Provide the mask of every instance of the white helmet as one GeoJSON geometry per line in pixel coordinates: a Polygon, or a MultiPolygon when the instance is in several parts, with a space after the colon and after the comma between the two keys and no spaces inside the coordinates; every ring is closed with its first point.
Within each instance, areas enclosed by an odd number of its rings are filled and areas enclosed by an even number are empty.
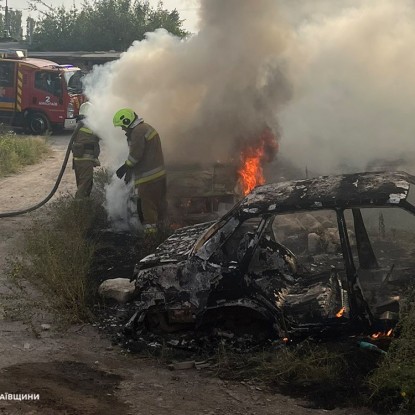
{"type": "Polygon", "coordinates": [[[84,102],[80,107],[79,111],[79,115],[85,117],[87,116],[92,106],[93,105],[89,102],[84,102]]]}

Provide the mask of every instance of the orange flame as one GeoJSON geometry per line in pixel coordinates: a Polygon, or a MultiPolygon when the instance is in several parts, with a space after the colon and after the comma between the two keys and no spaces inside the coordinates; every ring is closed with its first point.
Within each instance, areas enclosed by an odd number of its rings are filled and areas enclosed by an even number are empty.
{"type": "Polygon", "coordinates": [[[240,154],[240,158],[241,164],[238,173],[243,194],[246,195],[255,187],[265,183],[262,166],[263,163],[268,163],[272,161],[279,148],[277,138],[273,132],[269,127],[265,127],[253,143],[252,141],[244,147],[240,154]]]}
{"type": "Polygon", "coordinates": [[[341,318],[344,314],[346,310],[346,309],[347,308],[343,307],[336,313],[336,317],[339,318],[341,318]]]}
{"type": "Polygon", "coordinates": [[[377,339],[383,337],[391,337],[393,333],[393,329],[390,329],[386,332],[379,332],[373,333],[370,337],[373,339],[377,339]]]}
{"type": "Polygon", "coordinates": [[[265,181],[261,164],[261,160],[264,154],[264,143],[262,140],[258,147],[250,146],[244,149],[241,153],[241,166],[238,171],[242,187],[242,191],[245,196],[256,186],[261,185],[265,183],[265,181]]]}

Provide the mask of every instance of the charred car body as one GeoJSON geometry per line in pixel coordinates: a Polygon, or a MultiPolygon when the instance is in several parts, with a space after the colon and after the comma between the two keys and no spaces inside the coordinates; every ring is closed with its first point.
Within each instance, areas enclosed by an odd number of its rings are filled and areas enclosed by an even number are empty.
{"type": "Polygon", "coordinates": [[[128,324],[138,330],[145,328],[152,330],[170,331],[217,326],[232,330],[247,330],[270,334],[275,337],[293,339],[314,334],[323,335],[351,330],[362,332],[386,331],[396,323],[402,298],[415,269],[413,250],[415,246],[415,207],[410,201],[409,189],[415,186],[415,178],[403,172],[350,174],[263,185],[256,188],[219,220],[179,229],[157,248],[155,252],[141,260],[135,271],[137,302],[137,311],[128,324]]]}

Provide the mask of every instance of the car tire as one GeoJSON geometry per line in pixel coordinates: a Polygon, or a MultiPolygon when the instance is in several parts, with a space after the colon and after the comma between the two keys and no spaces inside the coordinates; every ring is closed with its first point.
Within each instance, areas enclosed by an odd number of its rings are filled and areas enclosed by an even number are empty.
{"type": "Polygon", "coordinates": [[[51,125],[49,120],[45,114],[38,112],[29,115],[28,119],[27,128],[29,133],[35,135],[43,135],[50,134],[51,132],[51,125]]]}

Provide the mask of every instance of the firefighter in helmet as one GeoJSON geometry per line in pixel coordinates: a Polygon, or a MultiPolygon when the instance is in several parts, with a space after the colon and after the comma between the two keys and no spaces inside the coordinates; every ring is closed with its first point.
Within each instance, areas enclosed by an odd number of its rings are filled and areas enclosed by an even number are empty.
{"type": "Polygon", "coordinates": [[[145,233],[149,233],[153,232],[165,224],[167,211],[166,190],[166,173],[164,165],[164,159],[159,134],[154,128],[135,113],[133,109],[127,108],[123,108],[116,112],[113,118],[113,123],[115,127],[120,127],[125,131],[129,148],[129,154],[127,159],[123,165],[116,171],[117,176],[124,179],[127,184],[133,178],[136,192],[138,193],[140,206],[137,207],[141,217],[145,233]]]}
{"type": "Polygon", "coordinates": [[[100,153],[99,137],[93,133],[93,131],[86,126],[84,121],[87,116],[92,104],[88,102],[84,102],[80,107],[78,119],[80,126],[76,134],[72,145],[73,161],[73,168],[75,172],[77,191],[75,195],[76,198],[82,198],[89,197],[93,186],[93,168],[101,165],[98,158],[100,153]]]}

